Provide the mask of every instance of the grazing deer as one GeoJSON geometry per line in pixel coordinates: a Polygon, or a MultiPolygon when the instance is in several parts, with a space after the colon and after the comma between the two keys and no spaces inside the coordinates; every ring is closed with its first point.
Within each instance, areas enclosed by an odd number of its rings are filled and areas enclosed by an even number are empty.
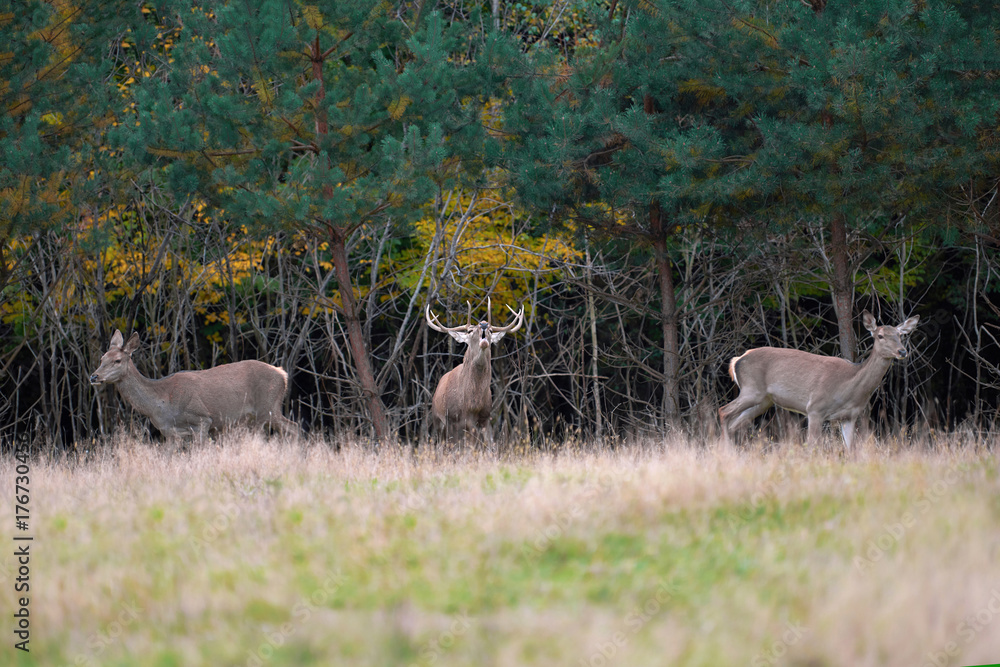
{"type": "Polygon", "coordinates": [[[911,317],[898,326],[878,326],[873,316],[865,310],[862,317],[865,328],[873,334],[874,348],[862,363],[852,363],[841,358],[816,355],[797,350],[768,347],[752,349],[730,361],[729,373],[741,392],[737,398],[719,410],[724,439],[728,440],[732,431],[748,423],[774,405],[806,415],[808,422],[807,440],[812,446],[818,441],[824,421],[839,421],[846,448],[850,449],[856,420],[881,382],[893,359],[903,359],[908,355],[901,338],[911,333],[917,324],[919,316],[911,317]]]}
{"type": "Polygon", "coordinates": [[[487,319],[476,324],[471,323],[471,303],[467,324],[455,327],[442,326],[435,315],[430,312],[430,303],[425,307],[425,317],[428,324],[434,330],[451,335],[456,340],[467,345],[463,362],[442,377],[433,396],[432,405],[433,420],[439,433],[447,440],[457,436],[464,441],[465,433],[480,428],[488,445],[493,446],[493,434],[490,419],[492,407],[491,384],[491,344],[496,343],[507,334],[517,331],[523,323],[524,310],[523,304],[518,312],[506,306],[514,315],[514,321],[505,327],[495,327],[491,324],[490,303],[488,298],[487,319]]]}
{"type": "Polygon", "coordinates": [[[123,344],[123,335],[116,330],[99,366],[89,378],[92,385],[115,384],[120,395],[136,410],[149,418],[155,427],[170,441],[192,434],[200,443],[210,431],[221,431],[238,423],[259,423],[279,429],[285,436],[298,436],[298,425],[282,416],[281,409],[287,387],[287,375],[284,370],[259,361],[249,360],[217,366],[206,370],[177,372],[161,379],[150,379],[143,376],[132,362],[131,356],[140,345],[138,333],[134,332],[127,343],[123,344]]]}

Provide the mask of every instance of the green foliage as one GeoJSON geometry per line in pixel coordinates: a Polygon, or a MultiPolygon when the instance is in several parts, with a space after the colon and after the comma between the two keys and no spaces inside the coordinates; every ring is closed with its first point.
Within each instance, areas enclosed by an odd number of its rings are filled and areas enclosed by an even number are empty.
{"type": "Polygon", "coordinates": [[[171,64],[138,84],[138,123],[118,127],[111,138],[134,159],[154,169],[166,168],[169,186],[178,200],[197,194],[225,210],[226,214],[262,230],[349,227],[388,217],[403,222],[440,189],[475,173],[475,159],[484,134],[478,119],[489,91],[476,71],[459,57],[466,35],[461,24],[446,25],[437,11],[411,16],[408,28],[380,2],[362,3],[330,2],[290,8],[283,2],[265,2],[250,12],[236,5],[185,10],[185,2],[159,9],[160,20],[160,32],[180,35],[170,50],[171,64]],[[455,159],[462,159],[463,170],[453,169],[455,159]]]}
{"type": "Polygon", "coordinates": [[[942,204],[958,184],[991,172],[999,154],[983,140],[1000,108],[1000,84],[992,74],[1000,69],[994,25],[964,8],[935,5],[918,12],[912,3],[832,3],[816,13],[800,4],[672,2],[633,16],[619,39],[566,60],[565,71],[542,54],[535,69],[547,74],[526,85],[515,82],[515,102],[509,107],[505,125],[517,138],[507,143],[512,180],[528,204],[570,207],[593,199],[613,208],[643,206],[654,198],[677,220],[701,220],[712,209],[764,217],[780,226],[808,216],[842,214],[875,230],[907,215],[911,224],[941,223],[942,204]]]}
{"type": "Polygon", "coordinates": [[[33,0],[26,2],[0,2],[0,155],[4,156],[0,164],[0,287],[5,283],[4,247],[13,236],[50,228],[61,229],[72,222],[75,206],[83,203],[81,195],[91,193],[86,183],[99,137],[93,132],[108,112],[112,92],[101,79],[98,65],[105,56],[123,3],[80,2],[72,5],[33,0]]]}

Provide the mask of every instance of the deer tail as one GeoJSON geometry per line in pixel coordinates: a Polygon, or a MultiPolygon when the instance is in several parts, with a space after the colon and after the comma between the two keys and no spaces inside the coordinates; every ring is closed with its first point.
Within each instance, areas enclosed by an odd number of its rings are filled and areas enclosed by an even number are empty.
{"type": "Polygon", "coordinates": [[[746,354],[731,358],[728,369],[729,374],[734,383],[740,388],[740,384],[738,379],[737,370],[737,364],[745,355],[746,354]]]}

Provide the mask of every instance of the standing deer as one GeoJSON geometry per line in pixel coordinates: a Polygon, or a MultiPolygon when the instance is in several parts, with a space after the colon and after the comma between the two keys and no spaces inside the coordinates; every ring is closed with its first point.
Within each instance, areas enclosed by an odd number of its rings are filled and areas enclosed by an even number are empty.
{"type": "Polygon", "coordinates": [[[490,419],[492,406],[491,383],[491,344],[496,343],[508,333],[516,332],[523,323],[524,310],[523,304],[518,312],[506,306],[514,315],[514,321],[505,327],[495,327],[491,324],[490,303],[488,298],[487,319],[476,324],[471,323],[471,303],[467,324],[455,327],[444,327],[430,311],[430,303],[425,307],[425,317],[428,324],[434,330],[451,335],[456,340],[467,345],[463,362],[442,377],[433,396],[432,405],[433,419],[439,433],[447,439],[457,436],[463,440],[466,432],[481,429],[488,446],[493,445],[493,433],[490,419]]]}
{"type": "Polygon", "coordinates": [[[124,346],[122,333],[116,330],[99,366],[90,377],[91,385],[115,384],[120,395],[136,410],[149,418],[155,427],[170,441],[192,434],[200,442],[212,431],[221,431],[239,423],[257,423],[280,429],[285,436],[298,436],[298,425],[282,416],[281,409],[287,387],[287,375],[284,370],[259,361],[247,360],[198,371],[181,371],[159,379],[149,379],[142,375],[132,361],[131,356],[140,345],[139,336],[135,331],[124,346]]]}
{"type": "Polygon", "coordinates": [[[752,349],[730,361],[729,373],[741,392],[736,399],[719,410],[724,438],[728,441],[731,431],[748,423],[774,405],[806,416],[808,420],[807,442],[812,445],[818,441],[824,421],[839,421],[846,448],[850,450],[856,420],[881,382],[893,359],[903,359],[908,355],[901,338],[911,333],[917,324],[919,316],[911,317],[898,326],[878,326],[873,316],[865,310],[862,317],[865,328],[873,334],[874,348],[862,363],[852,363],[841,358],[817,355],[797,350],[768,347],[752,349]]]}

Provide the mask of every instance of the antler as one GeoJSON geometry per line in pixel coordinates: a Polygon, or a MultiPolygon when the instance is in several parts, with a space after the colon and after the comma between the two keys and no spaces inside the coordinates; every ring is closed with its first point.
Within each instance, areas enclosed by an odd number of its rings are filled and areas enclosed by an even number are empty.
{"type": "Polygon", "coordinates": [[[513,312],[515,318],[513,322],[505,327],[494,327],[490,326],[491,331],[498,333],[510,333],[518,330],[523,323],[524,307],[522,303],[519,311],[514,311],[510,306],[505,304],[505,306],[512,314],[513,312]]]}
{"type": "Polygon", "coordinates": [[[444,333],[458,332],[459,331],[465,332],[472,329],[471,320],[471,304],[469,304],[469,324],[452,327],[446,327],[441,324],[438,319],[437,316],[430,312],[428,303],[425,308],[425,317],[428,324],[434,330],[444,333]]]}
{"type": "MultiPolygon", "coordinates": [[[[430,307],[429,302],[425,307],[425,318],[429,326],[435,330],[443,333],[462,332],[467,332],[473,330],[476,326],[472,324],[471,315],[471,303],[467,301],[468,309],[467,324],[454,327],[447,327],[441,324],[436,315],[430,312],[430,307]]],[[[518,330],[523,323],[524,307],[522,303],[519,311],[514,311],[510,306],[505,304],[505,306],[514,316],[514,321],[505,327],[494,327],[491,323],[491,300],[488,296],[487,313],[486,319],[489,331],[502,334],[513,332],[518,330]]]]}

